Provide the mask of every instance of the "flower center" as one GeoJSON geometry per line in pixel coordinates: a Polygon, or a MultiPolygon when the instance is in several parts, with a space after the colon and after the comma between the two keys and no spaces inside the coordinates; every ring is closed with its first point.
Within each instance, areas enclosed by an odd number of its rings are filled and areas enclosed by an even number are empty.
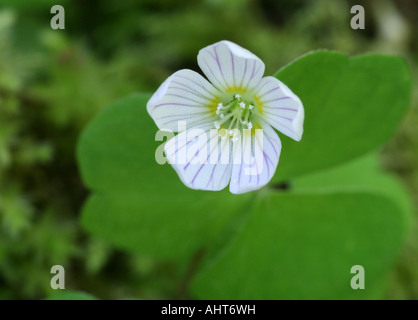
{"type": "Polygon", "coordinates": [[[218,117],[214,124],[216,129],[224,128],[227,134],[231,136],[233,135],[233,130],[237,129],[240,131],[244,129],[251,129],[253,126],[251,119],[253,112],[254,108],[254,104],[249,102],[242,98],[239,94],[235,94],[227,103],[223,104],[222,102],[218,104],[216,114],[218,117]]]}

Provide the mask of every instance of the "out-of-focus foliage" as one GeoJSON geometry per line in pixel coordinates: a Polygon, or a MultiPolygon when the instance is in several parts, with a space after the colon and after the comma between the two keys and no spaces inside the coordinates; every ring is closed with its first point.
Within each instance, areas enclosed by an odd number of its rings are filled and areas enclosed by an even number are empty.
{"type": "MultiPolygon", "coordinates": [[[[367,15],[366,31],[349,29],[350,7],[356,1],[314,0],[281,1],[269,0],[185,0],[148,0],[138,1],[88,0],[60,1],[66,9],[66,30],[51,30],[49,24],[52,1],[2,0],[0,7],[0,298],[43,298],[49,293],[50,267],[55,264],[65,265],[67,273],[67,287],[91,293],[100,298],[140,297],[145,298],[185,297],[189,277],[180,278],[170,264],[113,249],[105,242],[86,235],[79,227],[78,214],[86,194],[75,163],[75,143],[82,128],[100,109],[114,100],[134,91],[152,91],[172,72],[181,68],[197,69],[196,50],[221,39],[229,39],[249,49],[265,60],[268,75],[275,73],[279,67],[308,51],[320,48],[334,49],[350,54],[372,51],[397,53],[406,57],[417,82],[418,32],[418,3],[412,0],[368,1],[365,5],[367,15]]],[[[382,158],[384,166],[402,177],[418,205],[418,127],[417,92],[415,88],[412,108],[398,134],[384,150],[382,158]]],[[[416,226],[393,275],[392,285],[386,290],[389,298],[418,298],[418,238],[416,226]]]]}
{"type": "Polygon", "coordinates": [[[304,126],[304,137],[300,144],[293,144],[290,139],[282,137],[284,151],[280,161],[280,166],[275,175],[274,180],[278,181],[291,178],[314,171],[322,170],[346,162],[359,156],[370,150],[374,150],[392,136],[409,107],[412,84],[408,68],[401,58],[374,54],[370,54],[349,58],[344,55],[335,52],[317,51],[298,59],[278,72],[276,76],[290,87],[301,99],[306,107],[305,116],[307,120],[304,126]]]}

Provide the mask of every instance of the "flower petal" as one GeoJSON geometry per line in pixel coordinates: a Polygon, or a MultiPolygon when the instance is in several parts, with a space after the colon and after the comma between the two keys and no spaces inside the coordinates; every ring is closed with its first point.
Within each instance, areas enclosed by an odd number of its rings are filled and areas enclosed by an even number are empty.
{"type": "Polygon", "coordinates": [[[196,72],[184,69],[176,72],[168,78],[163,83],[147,103],[147,110],[157,125],[159,129],[167,129],[177,133],[178,129],[178,121],[185,121],[188,128],[192,127],[209,129],[213,127],[214,117],[217,105],[220,100],[220,93],[209,82],[196,72]]]}
{"type": "Polygon", "coordinates": [[[242,164],[233,164],[230,186],[230,192],[236,194],[243,193],[259,189],[267,184],[273,176],[277,167],[281,151],[281,142],[276,132],[266,123],[262,123],[262,137],[260,137],[256,134],[252,134],[251,140],[252,146],[252,154],[256,160],[251,164],[245,157],[245,145],[243,149],[243,153],[242,164]]]}
{"type": "Polygon", "coordinates": [[[286,85],[274,77],[269,76],[262,79],[256,90],[256,101],[258,101],[258,108],[259,112],[268,123],[284,134],[297,141],[301,140],[303,132],[304,110],[302,102],[286,85]]]}
{"type": "Polygon", "coordinates": [[[199,51],[198,58],[198,62],[199,66],[210,81],[214,85],[220,90],[230,92],[245,92],[250,89],[255,87],[260,81],[264,73],[265,65],[256,55],[232,42],[224,40],[204,48],[199,51]]]}
{"type": "Polygon", "coordinates": [[[224,189],[228,184],[230,180],[232,167],[229,160],[230,145],[229,140],[224,140],[220,139],[220,143],[217,143],[218,137],[217,130],[205,131],[198,129],[194,129],[184,131],[168,141],[165,146],[165,153],[169,163],[173,166],[182,182],[188,187],[192,189],[203,190],[218,191],[224,189]]]}

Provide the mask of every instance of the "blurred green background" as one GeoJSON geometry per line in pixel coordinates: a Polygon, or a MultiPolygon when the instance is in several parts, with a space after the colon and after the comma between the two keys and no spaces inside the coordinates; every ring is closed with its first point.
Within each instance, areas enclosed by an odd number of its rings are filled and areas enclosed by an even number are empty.
{"type": "MultiPolygon", "coordinates": [[[[189,68],[198,71],[196,56],[200,48],[223,39],[234,41],[258,55],[266,63],[266,74],[273,74],[282,66],[311,50],[323,48],[337,50],[350,55],[368,52],[393,53],[400,55],[408,61],[415,83],[418,77],[418,2],[413,0],[338,1],[332,0],[295,0],[291,1],[257,0],[126,0],[122,1],[100,0],[48,1],[0,0],[0,299],[40,299],[50,294],[50,267],[56,263],[66,267],[66,288],[90,293],[100,298],[186,298],[184,279],[178,276],[169,262],[162,262],[114,248],[107,242],[87,234],[79,225],[79,213],[88,193],[81,181],[75,158],[76,143],[83,128],[101,109],[113,101],[133,92],[153,92],[165,78],[178,69],[189,68]],[[366,30],[350,29],[350,7],[355,4],[363,4],[366,10],[366,30]],[[66,30],[50,29],[50,9],[53,4],[62,4],[66,11],[66,30]]],[[[381,165],[398,176],[405,182],[417,208],[418,201],[418,90],[415,86],[413,94],[413,104],[396,135],[381,152],[381,165]]],[[[385,297],[391,299],[418,299],[418,225],[415,218],[413,229],[393,270],[385,297]]]]}

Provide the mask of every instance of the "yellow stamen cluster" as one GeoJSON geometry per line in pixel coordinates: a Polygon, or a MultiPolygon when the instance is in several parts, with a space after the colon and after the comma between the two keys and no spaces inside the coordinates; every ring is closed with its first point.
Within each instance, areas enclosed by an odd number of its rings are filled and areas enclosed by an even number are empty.
{"type": "Polygon", "coordinates": [[[215,129],[224,129],[226,134],[236,139],[236,133],[234,133],[234,129],[238,129],[240,132],[244,129],[250,129],[254,126],[251,121],[251,118],[253,114],[254,104],[248,102],[244,99],[238,94],[235,94],[228,102],[224,104],[221,101],[218,105],[216,110],[216,114],[218,118],[214,123],[215,129]]]}

